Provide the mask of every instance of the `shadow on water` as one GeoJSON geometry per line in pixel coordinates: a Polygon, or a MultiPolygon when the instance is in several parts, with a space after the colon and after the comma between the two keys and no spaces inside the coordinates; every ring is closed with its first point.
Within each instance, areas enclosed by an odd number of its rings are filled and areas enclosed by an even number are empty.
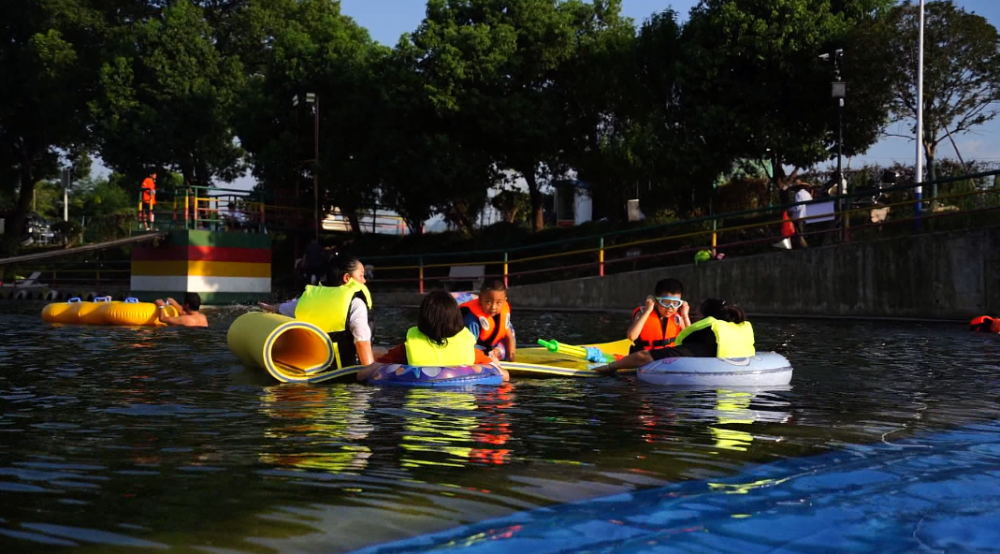
{"type": "MultiPolygon", "coordinates": [[[[251,552],[338,552],[442,530],[544,506],[681,483],[725,479],[752,466],[830,451],[864,453],[875,443],[898,441],[910,435],[997,419],[999,340],[969,335],[959,327],[906,324],[756,321],[759,348],[782,350],[797,368],[791,386],[781,390],[668,390],[646,386],[629,379],[519,381],[499,387],[451,390],[379,389],[348,382],[314,386],[275,385],[239,365],[226,348],[225,330],[242,308],[211,311],[209,331],[51,326],[32,313],[0,314],[0,547],[3,551],[46,552],[58,544],[80,551],[133,551],[135,547],[251,552]]],[[[623,332],[625,315],[517,314],[518,336],[584,342],[611,338],[623,332]]],[[[389,309],[380,312],[377,344],[398,342],[415,312],[389,309]]]]}

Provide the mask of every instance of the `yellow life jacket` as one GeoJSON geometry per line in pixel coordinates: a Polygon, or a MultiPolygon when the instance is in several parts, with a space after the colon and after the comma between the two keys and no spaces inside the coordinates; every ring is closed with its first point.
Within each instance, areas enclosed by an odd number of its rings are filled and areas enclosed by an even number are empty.
{"type": "Polygon", "coordinates": [[[295,318],[315,325],[328,334],[345,331],[351,302],[358,293],[362,295],[369,310],[372,306],[371,296],[366,286],[352,279],[344,285],[333,287],[307,285],[305,291],[298,300],[295,309],[295,318]]]}
{"type": "Polygon", "coordinates": [[[464,327],[458,334],[447,339],[444,345],[437,345],[415,327],[411,327],[407,332],[405,344],[408,365],[421,366],[453,366],[474,364],[475,360],[476,337],[464,327]]]}
{"type": "Polygon", "coordinates": [[[692,333],[710,327],[715,335],[717,346],[717,358],[735,358],[750,357],[755,355],[754,336],[752,325],[747,321],[737,324],[729,322],[720,321],[712,317],[707,317],[682,330],[675,341],[675,346],[681,346],[684,339],[692,333]]]}

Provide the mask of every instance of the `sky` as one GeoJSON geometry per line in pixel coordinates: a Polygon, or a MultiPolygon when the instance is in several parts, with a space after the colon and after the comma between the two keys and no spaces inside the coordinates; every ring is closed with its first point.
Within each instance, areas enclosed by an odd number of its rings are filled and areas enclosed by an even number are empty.
{"type": "MultiPolygon", "coordinates": [[[[367,28],[373,39],[390,46],[394,46],[402,34],[415,30],[424,17],[426,0],[341,0],[342,13],[351,17],[358,23],[367,28]]],[[[974,133],[955,137],[964,160],[1000,161],[1000,121],[994,120],[979,128],[974,133]]],[[[896,161],[907,163],[915,163],[915,145],[913,141],[902,138],[886,137],[876,144],[864,155],[844,160],[844,168],[857,167],[868,163],[888,165],[896,161]]],[[[688,12],[699,0],[623,0],[623,13],[639,24],[652,14],[671,7],[681,15],[682,21],[686,20],[688,12]]],[[[1000,28],[1000,0],[955,0],[956,5],[985,17],[995,26],[1000,28]]],[[[904,122],[888,128],[885,132],[893,134],[909,134],[911,125],[904,122]]],[[[231,186],[242,189],[251,189],[255,181],[249,177],[243,177],[231,186]]],[[[954,152],[948,143],[941,145],[940,154],[944,157],[954,157],[954,152]]],[[[848,96],[846,110],[850,107],[848,96]]]]}
{"type": "MultiPolygon", "coordinates": [[[[413,31],[424,17],[425,0],[341,0],[342,13],[349,16],[368,29],[373,39],[390,46],[396,45],[401,34],[413,31]]],[[[975,133],[955,138],[964,160],[1000,161],[1000,121],[995,120],[979,128],[975,133]]],[[[885,137],[865,154],[843,162],[846,168],[849,163],[856,167],[868,162],[886,165],[895,161],[915,163],[915,142],[902,138],[885,137]]],[[[682,21],[686,20],[689,10],[697,4],[698,0],[623,0],[623,14],[632,18],[638,25],[652,14],[671,8],[680,13],[682,21]]],[[[955,4],[970,12],[982,15],[995,26],[1000,28],[1000,0],[955,0],[955,4]]],[[[892,134],[909,134],[912,124],[899,123],[885,131],[892,134]]],[[[954,157],[954,153],[949,144],[942,144],[939,152],[946,157],[954,157]]]]}

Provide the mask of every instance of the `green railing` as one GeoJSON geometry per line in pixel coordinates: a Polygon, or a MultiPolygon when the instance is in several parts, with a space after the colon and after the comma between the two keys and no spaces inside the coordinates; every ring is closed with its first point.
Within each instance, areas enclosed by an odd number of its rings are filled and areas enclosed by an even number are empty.
{"type": "Polygon", "coordinates": [[[736,212],[712,215],[684,221],[634,228],[552,242],[498,249],[457,252],[433,252],[364,258],[377,269],[371,285],[396,287],[406,283],[422,293],[428,285],[473,281],[470,277],[455,277],[451,267],[483,266],[482,276],[501,278],[514,285],[592,276],[691,262],[696,251],[708,250],[714,259],[719,252],[728,257],[774,251],[773,245],[782,241],[783,212],[795,206],[816,206],[829,203],[845,208],[833,211],[833,221],[820,223],[828,214],[812,215],[802,218],[806,225],[805,240],[824,245],[987,225],[1000,223],[996,213],[1000,206],[1000,190],[994,185],[1000,171],[990,171],[922,183],[925,191],[937,187],[937,197],[923,197],[924,215],[916,219],[914,211],[913,184],[861,190],[848,194],[736,212]]]}

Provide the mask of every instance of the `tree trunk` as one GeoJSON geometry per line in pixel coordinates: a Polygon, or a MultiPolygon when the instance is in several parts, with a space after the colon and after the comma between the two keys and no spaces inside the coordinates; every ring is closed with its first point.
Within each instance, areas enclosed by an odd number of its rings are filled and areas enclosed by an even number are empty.
{"type": "Polygon", "coordinates": [[[925,192],[925,197],[929,196],[930,203],[932,211],[937,205],[937,184],[933,182],[937,179],[935,164],[937,143],[927,143],[925,146],[925,150],[927,166],[927,170],[929,178],[928,180],[932,182],[931,187],[930,194],[928,195],[925,192]]]}
{"type": "Polygon", "coordinates": [[[339,207],[342,214],[347,218],[350,225],[352,233],[358,235],[362,234],[362,224],[358,214],[358,210],[354,207],[350,207],[343,205],[339,207]]]}
{"type": "Polygon", "coordinates": [[[530,219],[532,227],[532,231],[536,232],[544,228],[544,212],[543,197],[540,191],[535,173],[536,166],[532,163],[529,168],[519,169],[528,186],[531,205],[531,210],[530,219]]]}
{"type": "Polygon", "coordinates": [[[423,221],[415,221],[408,218],[403,218],[406,224],[409,229],[411,234],[419,236],[423,235],[423,221]]]}
{"type": "Polygon", "coordinates": [[[4,250],[9,254],[15,252],[23,236],[23,228],[30,210],[35,190],[36,173],[34,169],[32,160],[33,156],[26,146],[22,146],[18,151],[20,174],[20,182],[18,203],[10,219],[5,222],[5,233],[3,242],[4,250]]]}

